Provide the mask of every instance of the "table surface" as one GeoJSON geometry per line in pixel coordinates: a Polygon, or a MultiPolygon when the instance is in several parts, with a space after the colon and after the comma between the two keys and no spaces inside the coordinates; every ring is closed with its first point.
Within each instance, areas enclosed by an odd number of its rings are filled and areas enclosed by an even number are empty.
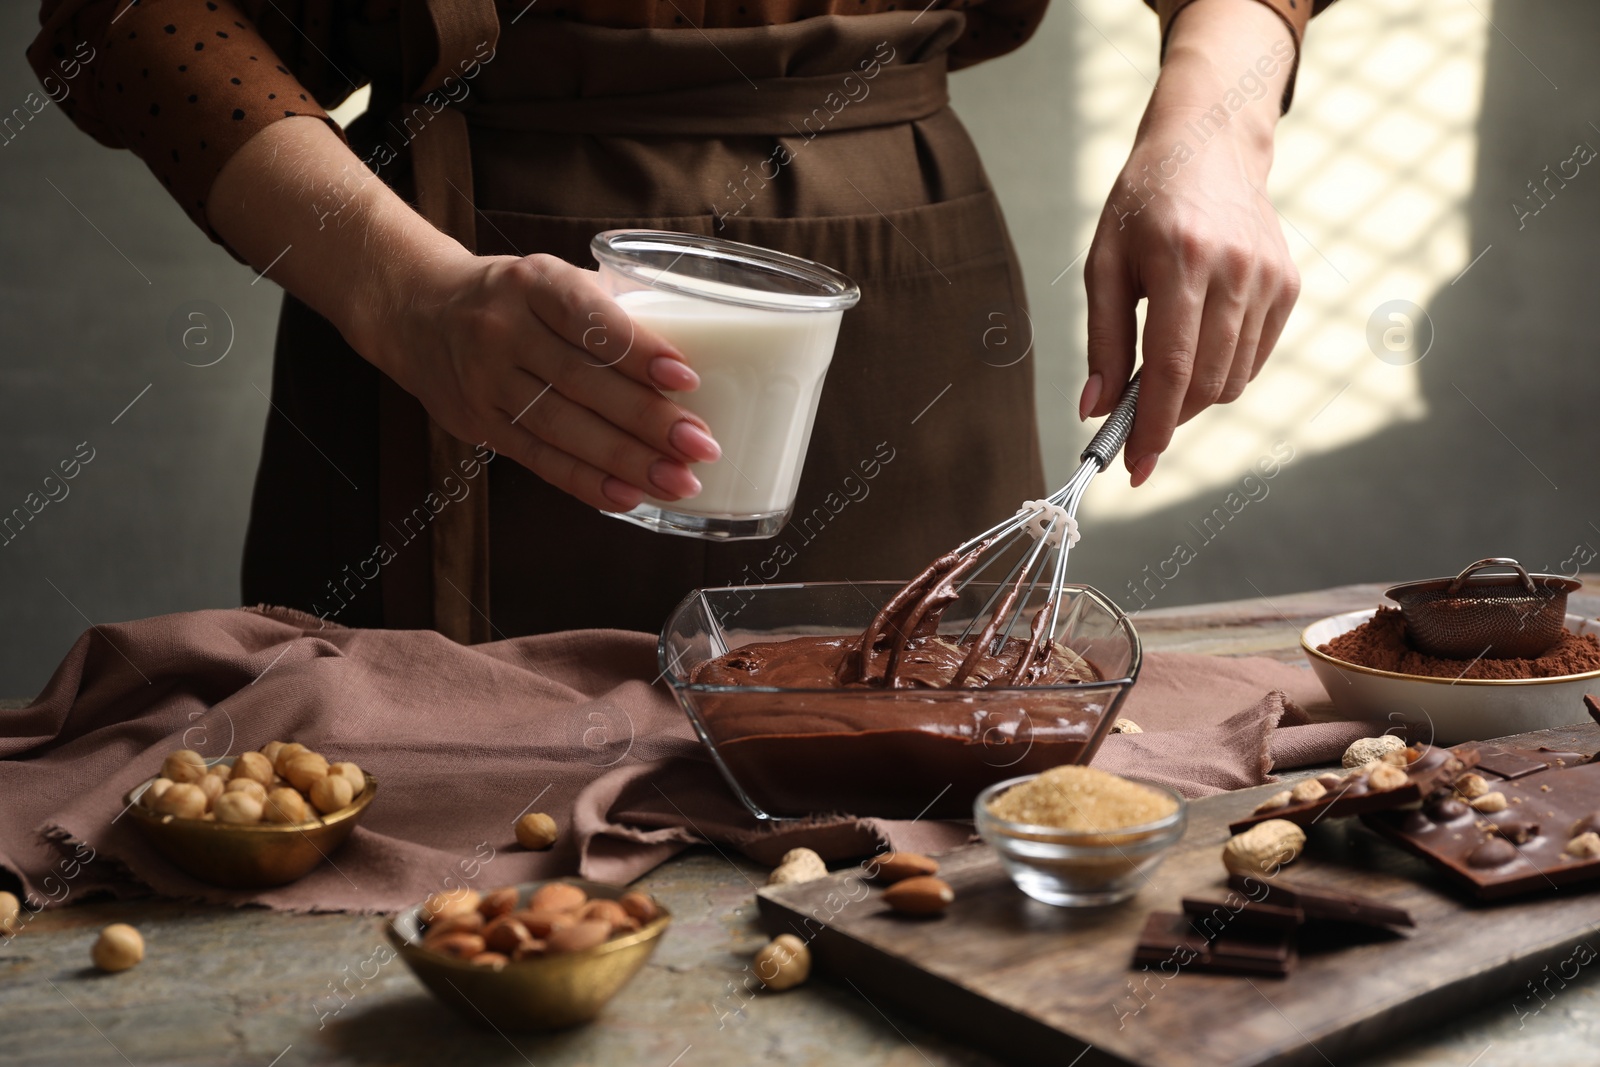
{"type": "MultiPolygon", "coordinates": [[[[897,1067],[994,1064],[994,1060],[878,1009],[850,987],[819,978],[783,994],[745,995],[742,984],[749,957],[765,940],[756,927],[754,893],[766,869],[707,847],[689,851],[652,872],[638,883],[674,911],[675,921],[652,960],[594,1024],[555,1036],[505,1035],[465,1023],[425,992],[397,958],[376,970],[364,965],[384,942],[379,917],[341,914],[309,916],[147,901],[86,903],[42,913],[0,950],[0,1065],[195,1064],[503,1064],[713,1067],[765,1063],[897,1067]],[[122,975],[99,975],[88,967],[89,948],[102,924],[134,922],[148,942],[145,962],[122,975]]],[[[1600,1041],[1600,981],[1586,974],[1535,999],[1522,990],[1361,1062],[1364,1067],[1487,1067],[1521,1065],[1592,1067],[1600,1041]]],[[[1364,585],[1242,601],[1146,611],[1135,621],[1146,648],[1228,655],[1255,654],[1299,662],[1298,632],[1314,618],[1380,603],[1381,586],[1364,585]]],[[[1569,611],[1600,615],[1600,595],[1577,595],[1569,611]]]]}

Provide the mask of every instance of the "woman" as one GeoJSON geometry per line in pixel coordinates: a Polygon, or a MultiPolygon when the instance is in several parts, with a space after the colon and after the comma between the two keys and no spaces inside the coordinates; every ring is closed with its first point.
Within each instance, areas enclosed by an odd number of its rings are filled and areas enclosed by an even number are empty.
{"type": "MultiPolygon", "coordinates": [[[[61,106],[101,142],[137,151],[207,234],[285,287],[268,424],[244,556],[244,599],[289,604],[350,625],[433,626],[461,641],[586,625],[656,629],[672,603],[697,584],[900,577],[1043,490],[1029,362],[994,358],[981,339],[1022,314],[1026,298],[1016,257],[978,156],[947,102],[945,73],[1016,48],[1040,23],[1046,0],[962,0],[906,12],[882,0],[412,0],[43,0],[43,28],[28,57],[43,78],[63,56],[86,57],[61,106]],[[830,264],[861,283],[863,302],[845,316],[791,525],[773,540],[719,544],[652,534],[599,514],[698,492],[691,464],[716,460],[715,430],[662,395],[696,388],[691,359],[627,320],[595,284],[586,242],[598,230],[626,225],[700,232],[779,249],[830,264]],[[371,108],[345,132],[324,111],[370,80],[371,108]]],[[[1299,287],[1265,188],[1276,118],[1287,105],[1311,0],[1149,0],[1161,16],[1163,70],[1086,262],[1090,370],[1079,418],[1108,413],[1132,372],[1136,301],[1148,296],[1141,409],[1125,453],[1134,484],[1148,478],[1174,427],[1211,403],[1235,399],[1272,349],[1299,287]]]]}

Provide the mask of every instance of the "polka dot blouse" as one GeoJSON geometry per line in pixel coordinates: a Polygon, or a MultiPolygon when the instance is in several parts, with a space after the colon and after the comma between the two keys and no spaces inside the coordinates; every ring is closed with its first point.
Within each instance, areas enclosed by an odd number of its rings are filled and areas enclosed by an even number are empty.
{"type": "MultiPolygon", "coordinates": [[[[345,135],[326,113],[357,89],[341,71],[360,69],[340,47],[345,24],[390,22],[398,19],[399,0],[42,0],[41,30],[26,54],[46,90],[76,125],[104,144],[136,153],[213,241],[223,242],[208,223],[204,205],[213,180],[230,155],[267,124],[289,116],[313,116],[345,135]]],[[[598,25],[725,27],[784,23],[824,14],[870,13],[921,6],[925,0],[675,0],[670,4],[628,0],[540,0],[540,12],[598,25]]],[[[966,32],[949,54],[952,70],[1012,51],[1035,33],[1049,0],[932,0],[934,5],[966,11],[966,32]]],[[[1314,3],[1318,10],[1332,0],[1260,0],[1281,13],[1299,38],[1314,3]]],[[[1144,0],[1161,15],[1162,31],[1187,0],[1144,0]]],[[[526,0],[497,0],[503,25],[527,6],[526,0]]]]}

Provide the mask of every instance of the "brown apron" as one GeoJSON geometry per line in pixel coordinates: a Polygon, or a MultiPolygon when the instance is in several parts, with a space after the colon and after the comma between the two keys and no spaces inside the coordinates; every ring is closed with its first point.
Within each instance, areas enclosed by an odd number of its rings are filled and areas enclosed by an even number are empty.
{"type": "Polygon", "coordinates": [[[815,17],[784,25],[702,31],[600,28],[530,13],[497,27],[489,0],[431,0],[408,10],[407,49],[378,37],[365,43],[374,80],[373,108],[349,130],[353,147],[406,138],[410,156],[378,171],[438,225],[483,255],[549,253],[590,268],[589,238],[604,228],[646,227],[714,235],[798,254],[841,270],[861,285],[862,302],[843,316],[791,523],[772,540],[716,543],[653,533],[598,514],[504,457],[476,465],[472,450],[433,429],[420,405],[354,353],[324,319],[286,295],[276,351],[273,397],[244,556],[244,599],[288,604],[352,625],[437,628],[462,642],[582,626],[657,630],[673,604],[696,585],[902,578],[1044,489],[1034,416],[1031,337],[1019,264],[977,153],[947,101],[945,52],[965,26],[959,11],[815,17]],[[441,83],[458,102],[434,115],[414,102],[441,83]],[[440,46],[419,63],[414,42],[427,15],[440,46]],[[382,68],[399,51],[423,77],[382,68]]]}

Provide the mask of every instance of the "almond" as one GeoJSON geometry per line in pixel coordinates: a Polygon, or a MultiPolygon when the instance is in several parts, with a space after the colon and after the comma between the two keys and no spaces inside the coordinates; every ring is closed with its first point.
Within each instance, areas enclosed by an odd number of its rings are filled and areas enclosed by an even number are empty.
{"type": "Polygon", "coordinates": [[[629,915],[642,924],[652,921],[660,915],[660,910],[653,898],[646,894],[635,891],[623,895],[619,902],[629,915]]]}
{"type": "Polygon", "coordinates": [[[606,922],[612,933],[619,932],[630,927],[636,928],[638,924],[617,900],[595,899],[590,901],[577,913],[580,921],[594,920],[606,922]]]}
{"type": "Polygon", "coordinates": [[[510,961],[506,955],[491,951],[479,953],[469,961],[475,966],[484,967],[497,971],[503,970],[510,961]]]}
{"type": "Polygon", "coordinates": [[[904,914],[921,915],[931,915],[941,913],[954,899],[953,889],[945,882],[933,876],[916,876],[893,883],[884,893],[884,900],[891,908],[904,914]]]}
{"type": "Polygon", "coordinates": [[[603,944],[610,936],[610,926],[602,920],[585,920],[573,926],[558,930],[546,940],[547,950],[552,953],[568,953],[585,951],[603,944]]]}
{"type": "Polygon", "coordinates": [[[480,935],[464,932],[457,932],[431,936],[424,938],[422,945],[425,949],[458,959],[471,959],[486,950],[484,940],[480,935]]]}
{"type": "Polygon", "coordinates": [[[939,871],[939,865],[936,860],[921,854],[906,852],[889,852],[873,862],[876,867],[875,879],[885,884],[891,884],[913,877],[934,875],[939,871]]]}
{"type": "Polygon", "coordinates": [[[533,894],[528,903],[527,909],[531,911],[560,912],[574,911],[582,907],[587,901],[587,894],[581,888],[567,883],[556,882],[544,885],[533,894]]]}
{"type": "Polygon", "coordinates": [[[492,890],[484,895],[478,906],[478,910],[486,920],[491,920],[515,911],[518,900],[518,891],[513,885],[492,890]]]}
{"type": "Polygon", "coordinates": [[[523,943],[532,939],[530,932],[524,924],[508,915],[504,915],[494,919],[484,926],[481,934],[488,949],[495,952],[510,955],[523,943]]]}
{"type": "Polygon", "coordinates": [[[515,913],[515,917],[524,925],[534,938],[547,939],[557,932],[575,926],[578,920],[576,914],[572,912],[527,911],[515,913]]]}

